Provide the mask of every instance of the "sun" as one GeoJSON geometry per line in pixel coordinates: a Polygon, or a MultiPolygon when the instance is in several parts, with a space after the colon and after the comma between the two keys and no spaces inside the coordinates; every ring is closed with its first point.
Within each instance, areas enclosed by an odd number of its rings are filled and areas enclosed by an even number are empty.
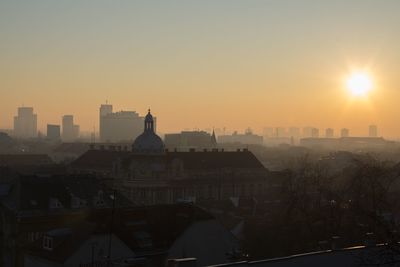
{"type": "Polygon", "coordinates": [[[347,80],[346,83],[347,88],[352,95],[358,97],[366,96],[371,89],[372,89],[373,85],[371,77],[366,73],[364,72],[358,72],[351,74],[347,80]]]}

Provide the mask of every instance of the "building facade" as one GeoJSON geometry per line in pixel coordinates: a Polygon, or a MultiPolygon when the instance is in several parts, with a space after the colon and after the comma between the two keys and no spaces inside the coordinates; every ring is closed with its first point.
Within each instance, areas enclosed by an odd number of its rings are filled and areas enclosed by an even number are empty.
{"type": "Polygon", "coordinates": [[[197,151],[193,149],[186,152],[170,151],[165,149],[164,144],[154,131],[153,118],[149,111],[144,124],[144,131],[134,142],[131,151],[125,151],[120,147],[111,147],[107,149],[92,149],[88,151],[71,164],[71,171],[81,173],[96,173],[98,177],[108,179],[116,189],[136,204],[141,205],[168,204],[184,201],[195,202],[210,200],[228,200],[232,197],[252,197],[263,194],[268,178],[268,171],[252,153],[246,149],[235,151],[226,151],[215,149],[197,151]]]}
{"type": "Polygon", "coordinates": [[[74,123],[74,119],[73,115],[64,115],[62,118],[62,140],[67,142],[74,141],[79,138],[80,129],[79,125],[75,125],[74,123]]]}
{"type": "MultiPolygon", "coordinates": [[[[141,117],[137,112],[133,111],[125,111],[113,112],[113,106],[108,104],[104,104],[106,105],[101,105],[99,114],[100,136],[100,142],[111,142],[132,141],[143,132],[143,127],[144,117],[141,117]]],[[[157,119],[153,118],[154,122],[157,119]]],[[[153,126],[156,127],[156,122],[153,126]]]]}
{"type": "Polygon", "coordinates": [[[18,107],[18,112],[17,116],[14,117],[14,134],[16,137],[23,138],[32,138],[37,137],[37,114],[33,114],[33,108],[31,107],[20,107],[19,109],[18,107]]]}
{"type": "Polygon", "coordinates": [[[48,124],[47,127],[47,139],[53,141],[59,141],[61,138],[61,134],[60,125],[54,125],[48,124]]]}

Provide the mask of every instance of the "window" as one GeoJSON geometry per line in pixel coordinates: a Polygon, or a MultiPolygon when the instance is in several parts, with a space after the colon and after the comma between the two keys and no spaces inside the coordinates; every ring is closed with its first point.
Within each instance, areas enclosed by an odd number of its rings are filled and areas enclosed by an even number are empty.
{"type": "Polygon", "coordinates": [[[47,250],[52,250],[53,248],[53,238],[48,236],[44,236],[43,241],[43,248],[47,250]]]}

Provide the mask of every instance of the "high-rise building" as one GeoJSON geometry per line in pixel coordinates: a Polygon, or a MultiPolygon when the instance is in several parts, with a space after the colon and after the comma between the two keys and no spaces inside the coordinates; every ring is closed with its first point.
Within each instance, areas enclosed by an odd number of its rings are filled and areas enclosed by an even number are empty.
{"type": "Polygon", "coordinates": [[[319,129],[317,128],[312,128],[311,131],[311,137],[314,138],[318,138],[319,136],[319,129]]]}
{"type": "Polygon", "coordinates": [[[64,115],[62,118],[62,140],[65,141],[72,141],[76,140],[79,136],[79,125],[75,125],[73,115],[64,115]]]}
{"type": "Polygon", "coordinates": [[[327,128],[325,131],[325,137],[328,138],[333,138],[334,136],[334,129],[330,128],[327,128]]]}
{"type": "Polygon", "coordinates": [[[52,141],[56,141],[60,140],[61,136],[60,125],[54,125],[48,124],[47,127],[47,139],[51,140],[52,141]]]}
{"type": "Polygon", "coordinates": [[[73,128],[73,135],[74,139],[75,139],[79,138],[80,134],[80,127],[79,125],[75,125],[74,123],[73,128]]]}
{"type": "Polygon", "coordinates": [[[376,125],[370,125],[369,128],[369,137],[378,137],[378,129],[376,125]]]}
{"type": "MultiPolygon", "coordinates": [[[[144,117],[139,116],[138,112],[132,111],[125,111],[113,112],[113,108],[112,105],[106,104],[105,105],[101,105],[99,114],[100,136],[100,140],[103,142],[111,142],[126,141],[133,140],[143,132],[144,128],[144,117]]],[[[154,129],[156,132],[156,119],[157,118],[153,117],[154,123],[154,129]]]]}
{"type": "Polygon", "coordinates": [[[31,107],[19,107],[18,110],[18,115],[14,117],[14,134],[16,137],[25,138],[30,138],[37,137],[37,114],[33,114],[33,108],[31,107]]]}
{"type": "Polygon", "coordinates": [[[341,129],[341,137],[349,137],[350,133],[349,135],[349,129],[345,128],[341,129]]]}
{"type": "Polygon", "coordinates": [[[286,137],[286,129],[283,127],[277,127],[276,130],[276,137],[280,138],[282,137],[286,137]]]}
{"type": "Polygon", "coordinates": [[[305,138],[312,137],[312,132],[314,128],[309,126],[305,127],[303,129],[303,137],[305,138]]]}

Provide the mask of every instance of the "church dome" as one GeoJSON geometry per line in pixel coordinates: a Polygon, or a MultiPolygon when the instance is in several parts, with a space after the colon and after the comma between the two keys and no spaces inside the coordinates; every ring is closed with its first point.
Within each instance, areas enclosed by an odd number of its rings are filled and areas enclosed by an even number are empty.
{"type": "Polygon", "coordinates": [[[145,118],[144,123],[144,132],[136,138],[134,142],[132,147],[132,151],[136,153],[160,153],[164,152],[164,144],[161,138],[155,133],[154,128],[154,120],[149,109],[148,113],[145,118]]]}

